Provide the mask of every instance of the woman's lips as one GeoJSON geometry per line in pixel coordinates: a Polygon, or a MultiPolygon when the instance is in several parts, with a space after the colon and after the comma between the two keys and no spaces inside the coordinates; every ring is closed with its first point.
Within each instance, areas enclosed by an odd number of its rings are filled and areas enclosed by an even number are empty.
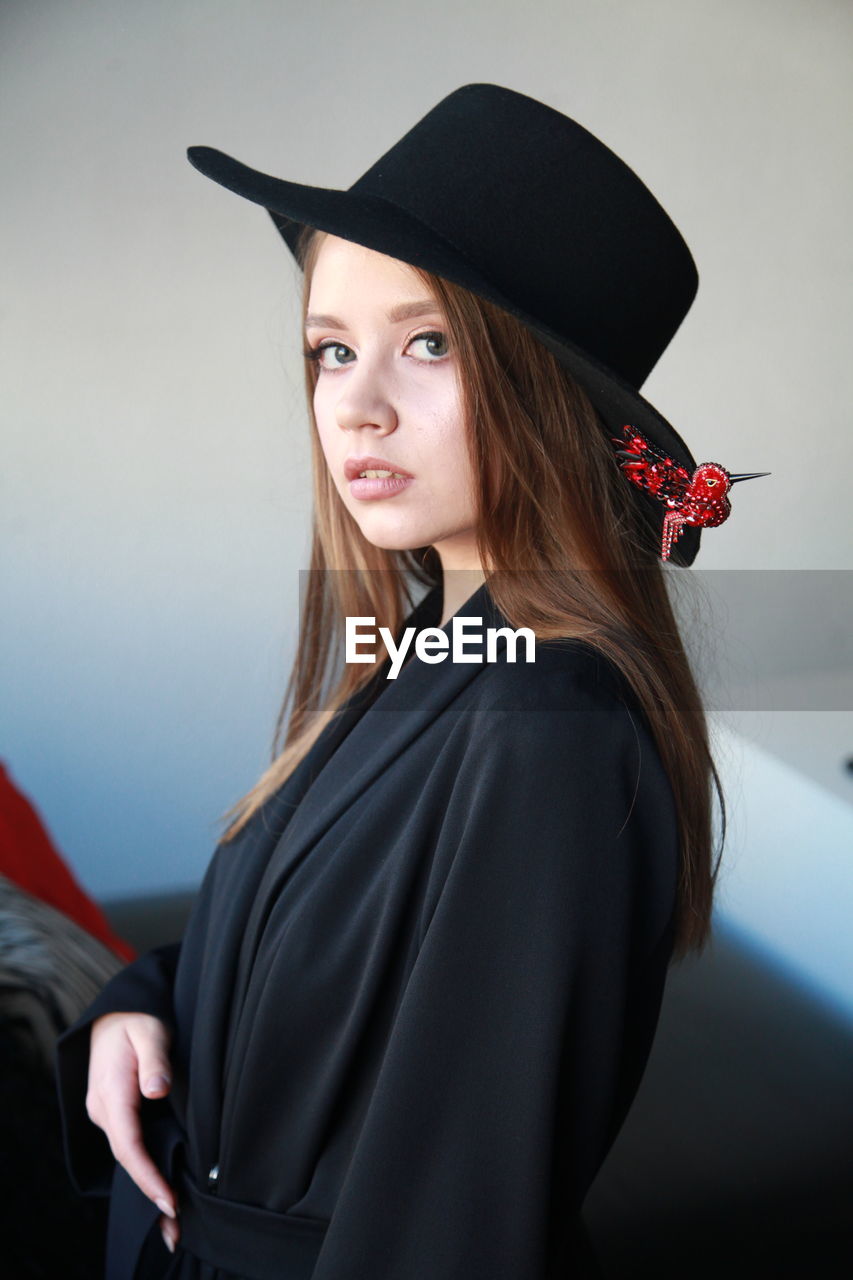
{"type": "Polygon", "coordinates": [[[353,497],[362,500],[372,500],[394,496],[401,492],[413,482],[414,477],[399,466],[390,461],[374,455],[364,455],[360,457],[348,457],[344,464],[344,473],[349,482],[350,491],[353,497]]]}
{"type": "Polygon", "coordinates": [[[388,477],[356,478],[350,481],[349,486],[352,497],[362,500],[373,500],[393,496],[408,487],[413,481],[413,477],[404,477],[388,477]]]}

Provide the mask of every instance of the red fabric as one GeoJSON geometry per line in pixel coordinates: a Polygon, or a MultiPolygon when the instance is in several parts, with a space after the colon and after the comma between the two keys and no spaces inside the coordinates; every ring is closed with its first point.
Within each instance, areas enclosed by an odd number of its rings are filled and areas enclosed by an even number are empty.
{"type": "Polygon", "coordinates": [[[63,913],[125,960],[134,960],[136,953],[130,945],[113,932],[104,914],[80,886],[54,846],[37,812],[25,795],[16,788],[6,771],[5,766],[0,761],[0,873],[24,890],[63,913]]]}

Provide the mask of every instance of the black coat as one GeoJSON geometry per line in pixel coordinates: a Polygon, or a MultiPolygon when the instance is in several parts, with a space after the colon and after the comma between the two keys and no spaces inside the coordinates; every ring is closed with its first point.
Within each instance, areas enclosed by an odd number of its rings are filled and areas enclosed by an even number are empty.
{"type": "MultiPolygon", "coordinates": [[[[580,641],[538,643],[535,663],[517,662],[428,664],[413,656],[393,682],[380,670],[234,842],[217,847],[181,946],[152,951],[118,975],[59,1045],[58,1064],[69,1164],[78,1188],[112,1193],[109,1280],[156,1277],[312,1280],[547,1280],[584,1274],[579,1207],[634,1097],[651,1046],[672,946],[678,843],[673,795],[645,718],[616,668],[580,641]],[[148,1143],[180,1194],[184,1245],[172,1260],[152,1228],[158,1212],[114,1165],[103,1135],[88,1119],[84,1107],[89,1023],[111,1010],[141,1010],[161,1016],[174,1028],[172,1100],[142,1103],[148,1143]]],[[[459,612],[505,626],[484,584],[459,612]]],[[[434,626],[442,603],[438,586],[407,621],[434,626]]]]}

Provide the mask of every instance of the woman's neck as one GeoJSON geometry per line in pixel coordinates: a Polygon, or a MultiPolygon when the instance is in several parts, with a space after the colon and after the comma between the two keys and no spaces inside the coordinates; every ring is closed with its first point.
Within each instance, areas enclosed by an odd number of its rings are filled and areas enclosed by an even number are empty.
{"type": "Polygon", "coordinates": [[[485,581],[485,574],[481,568],[443,570],[443,596],[442,617],[438,627],[444,627],[447,623],[465,602],[485,581]]]}

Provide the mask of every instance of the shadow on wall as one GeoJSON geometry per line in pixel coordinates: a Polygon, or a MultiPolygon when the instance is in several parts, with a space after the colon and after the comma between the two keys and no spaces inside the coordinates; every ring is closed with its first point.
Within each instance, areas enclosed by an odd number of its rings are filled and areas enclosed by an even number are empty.
{"type": "MultiPolygon", "coordinates": [[[[586,1201],[585,1215],[606,1280],[632,1280],[647,1276],[662,1280],[717,1280],[721,1277],[849,1277],[853,1260],[853,1029],[794,985],[732,929],[717,920],[713,942],[703,956],[689,958],[670,971],[655,1044],[634,1106],[586,1201]]],[[[194,895],[188,892],[106,904],[113,927],[141,950],[180,938],[194,895]]]]}
{"type": "Polygon", "coordinates": [[[656,1041],[634,1106],[586,1200],[585,1215],[608,1280],[644,1276],[688,1278],[816,1276],[823,1280],[853,1274],[853,1028],[785,977],[737,932],[717,920],[712,944],[704,956],[690,958],[670,970],[656,1041]]]}

